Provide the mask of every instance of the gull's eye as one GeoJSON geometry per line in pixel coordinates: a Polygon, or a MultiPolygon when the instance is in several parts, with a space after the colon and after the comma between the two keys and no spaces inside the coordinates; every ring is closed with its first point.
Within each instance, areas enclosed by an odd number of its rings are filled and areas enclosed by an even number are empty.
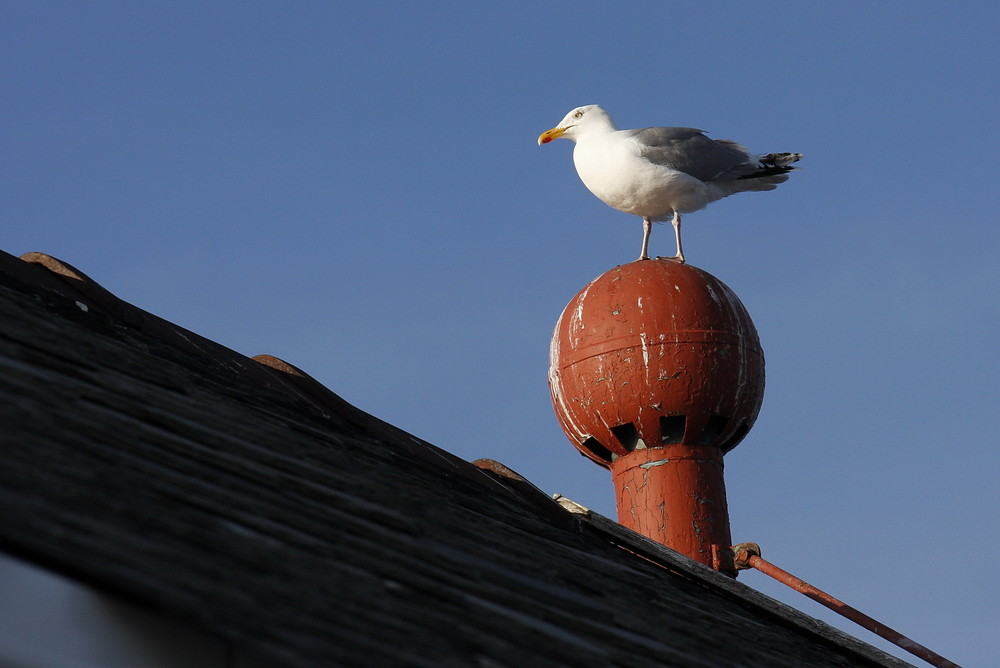
{"type": "Polygon", "coordinates": [[[583,110],[579,110],[574,113],[573,117],[576,119],[581,119],[584,114],[583,110]]]}

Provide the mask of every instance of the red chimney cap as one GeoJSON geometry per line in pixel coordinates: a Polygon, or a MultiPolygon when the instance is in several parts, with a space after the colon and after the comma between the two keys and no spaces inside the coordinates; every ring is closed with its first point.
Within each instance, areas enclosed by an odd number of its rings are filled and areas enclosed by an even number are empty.
{"type": "Polygon", "coordinates": [[[723,282],[697,267],[664,259],[637,261],[614,268],[595,279],[573,298],[560,316],[551,340],[549,379],[550,392],[557,416],[568,437],[581,452],[604,467],[635,450],[678,444],[701,447],[718,447],[723,453],[735,447],[752,427],[762,403],[764,384],[764,358],[755,327],[740,300],[723,282]]]}

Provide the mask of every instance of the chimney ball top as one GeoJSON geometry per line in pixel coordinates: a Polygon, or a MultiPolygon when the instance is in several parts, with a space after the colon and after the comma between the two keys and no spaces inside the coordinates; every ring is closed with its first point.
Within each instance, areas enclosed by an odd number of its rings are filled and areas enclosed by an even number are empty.
{"type": "Polygon", "coordinates": [[[554,407],[564,432],[582,453],[604,467],[638,449],[679,445],[719,448],[723,453],[735,447],[754,424],[762,402],[764,386],[764,359],[757,332],[743,304],[727,286],[703,269],[665,259],[641,260],[613,268],[588,284],[570,301],[557,322],[550,346],[549,388],[554,407]]]}

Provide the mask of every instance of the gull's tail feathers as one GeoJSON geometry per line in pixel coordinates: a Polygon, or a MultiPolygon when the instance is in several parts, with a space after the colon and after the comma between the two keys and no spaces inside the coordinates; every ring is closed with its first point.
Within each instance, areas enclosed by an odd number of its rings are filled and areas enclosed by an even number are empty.
{"type": "Polygon", "coordinates": [[[755,191],[767,191],[775,189],[778,185],[788,180],[790,172],[798,169],[792,165],[803,157],[801,153],[770,153],[756,158],[754,162],[742,164],[727,173],[728,179],[720,179],[712,182],[723,197],[740,192],[755,191]]]}

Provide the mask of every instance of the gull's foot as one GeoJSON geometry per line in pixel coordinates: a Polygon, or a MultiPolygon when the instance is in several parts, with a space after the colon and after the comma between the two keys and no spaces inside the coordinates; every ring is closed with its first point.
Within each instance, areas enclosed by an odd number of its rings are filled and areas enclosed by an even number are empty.
{"type": "Polygon", "coordinates": [[[661,260],[665,260],[677,262],[681,264],[685,264],[685,259],[681,254],[676,256],[669,257],[663,256],[657,256],[656,259],[661,260]]]}
{"type": "Polygon", "coordinates": [[[637,259],[636,261],[648,260],[651,259],[648,255],[640,255],[637,259]]]}

